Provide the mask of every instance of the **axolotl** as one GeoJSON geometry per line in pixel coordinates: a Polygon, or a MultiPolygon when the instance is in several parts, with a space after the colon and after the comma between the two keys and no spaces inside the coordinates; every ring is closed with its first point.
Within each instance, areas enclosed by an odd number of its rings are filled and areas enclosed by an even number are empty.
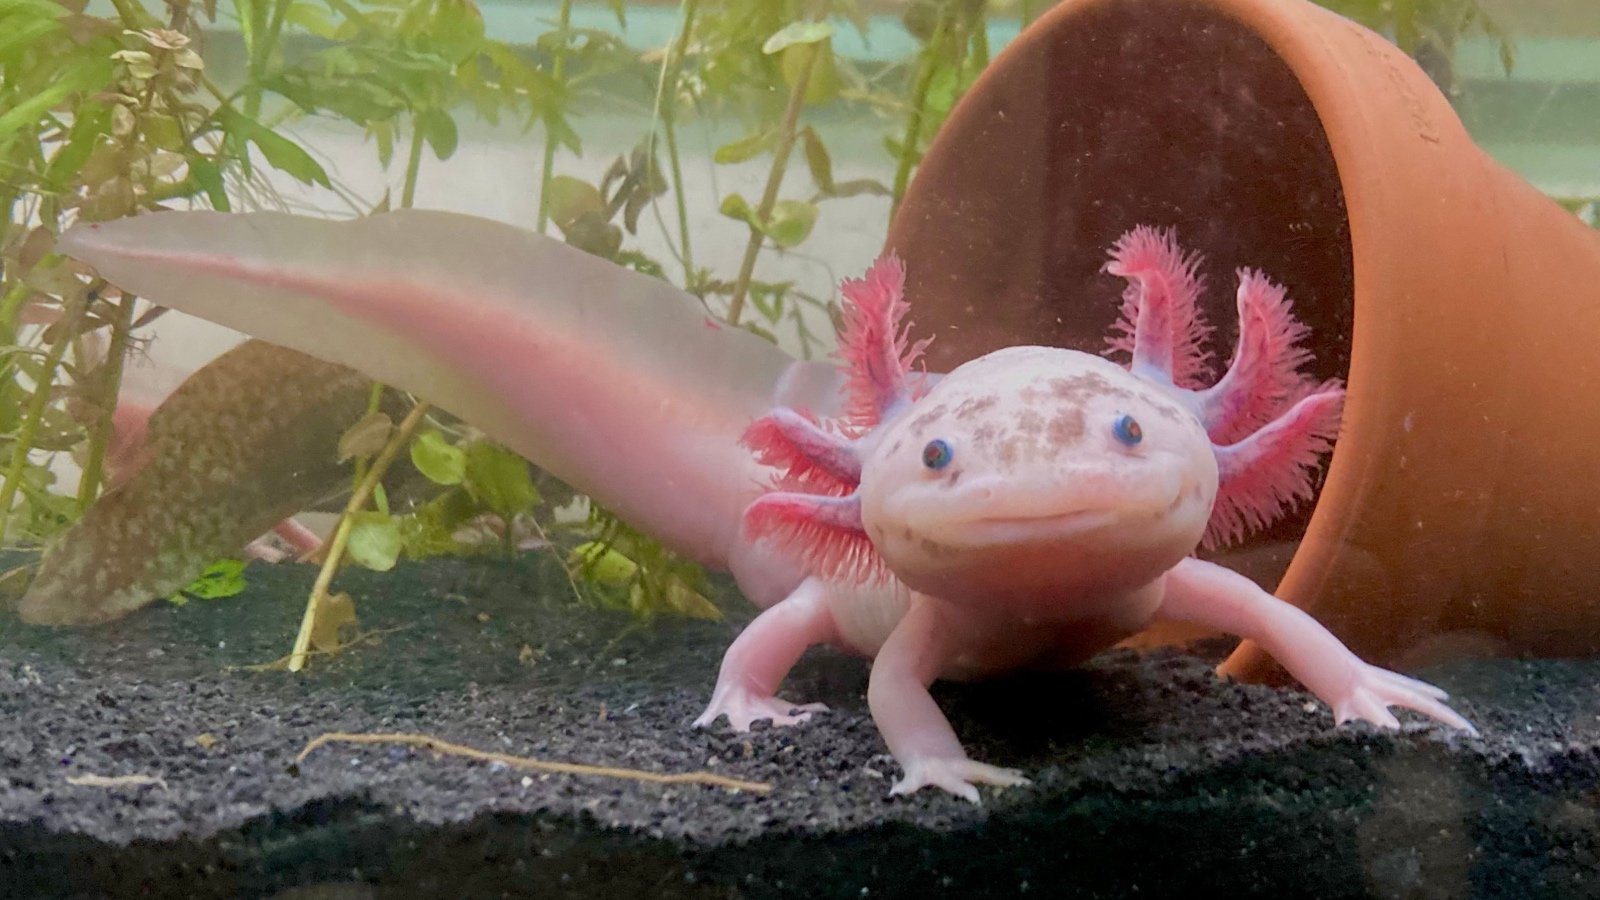
{"type": "Polygon", "coordinates": [[[533,233],[467,216],[404,210],[340,224],[281,214],[168,213],[72,229],[59,244],[117,285],[150,299],[365,372],[453,411],[678,551],[731,574],[761,612],[729,648],[701,726],[725,716],[737,730],[763,719],[794,725],[822,708],[778,699],[780,681],[808,647],[826,642],[872,657],[868,707],[904,775],[891,790],[901,794],[932,785],[976,801],[978,784],[1022,784],[1023,774],[970,759],[927,689],[933,681],[1078,662],[1161,619],[1191,621],[1256,640],[1334,711],[1335,718],[1398,726],[1390,706],[1406,707],[1471,732],[1437,687],[1363,663],[1314,619],[1238,574],[1192,556],[1199,543],[1229,540],[1308,494],[1319,454],[1332,443],[1342,392],[1299,377],[1301,334],[1281,290],[1257,273],[1240,273],[1240,339],[1227,372],[1210,389],[1195,386],[1206,328],[1194,310],[1196,258],[1182,256],[1169,233],[1137,228],[1117,244],[1107,269],[1128,279],[1116,348],[1132,354],[1129,367],[1079,350],[1014,346],[971,361],[942,376],[914,371],[920,345],[908,345],[902,267],[890,257],[846,285],[840,368],[795,360],[750,333],[721,325],[691,296],[533,233]]]}

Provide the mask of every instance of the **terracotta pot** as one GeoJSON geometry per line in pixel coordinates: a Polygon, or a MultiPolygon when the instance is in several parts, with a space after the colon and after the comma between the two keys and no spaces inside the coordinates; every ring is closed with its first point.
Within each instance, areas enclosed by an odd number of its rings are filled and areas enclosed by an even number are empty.
{"type": "MultiPolygon", "coordinates": [[[[892,225],[887,245],[906,258],[916,328],[936,336],[929,363],[937,371],[1010,343],[1044,343],[1099,351],[1122,284],[1098,271],[1114,238],[1137,223],[1177,226],[1183,244],[1205,252],[1211,282],[1205,306],[1225,360],[1235,332],[1232,291],[1235,268],[1256,265],[1288,285],[1298,313],[1312,328],[1318,376],[1345,376],[1350,390],[1343,430],[1317,503],[1223,558],[1316,615],[1368,660],[1407,666],[1455,650],[1572,655],[1600,647],[1600,237],[1475,147],[1443,96],[1409,58],[1365,28],[1302,0],[1068,0],[1039,20],[997,58],[935,139],[892,225]]],[[[1275,672],[1257,649],[1246,643],[1225,663],[1224,672],[1259,679],[1275,672]]]]}

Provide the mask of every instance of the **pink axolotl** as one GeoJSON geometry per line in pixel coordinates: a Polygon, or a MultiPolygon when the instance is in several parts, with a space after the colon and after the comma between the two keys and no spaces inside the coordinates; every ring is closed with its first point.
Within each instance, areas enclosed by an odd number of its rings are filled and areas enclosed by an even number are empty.
{"type": "Polygon", "coordinates": [[[1203,539],[1223,540],[1267,520],[1308,490],[1318,455],[1329,446],[1342,395],[1335,386],[1304,384],[1295,368],[1305,358],[1282,291],[1252,272],[1240,279],[1241,342],[1227,374],[1210,389],[1194,389],[1205,330],[1194,311],[1194,269],[1164,234],[1138,229],[1117,245],[1109,270],[1130,280],[1119,347],[1132,352],[1131,370],[1091,354],[1046,347],[1012,347],[972,361],[941,377],[912,373],[899,265],[881,260],[861,281],[846,283],[845,373],[790,358],[752,334],[716,325],[691,296],[537,235],[472,217],[406,210],[341,224],[277,214],[171,213],[73,229],[59,245],[118,285],[159,302],[363,371],[460,415],[678,551],[732,572],[745,595],[764,610],[730,647],[701,725],[725,715],[738,730],[761,718],[790,725],[821,708],[778,700],[776,687],[808,646],[829,642],[873,657],[868,706],[904,774],[894,794],[934,785],[976,801],[976,784],[1020,784],[1021,774],[970,760],[927,690],[933,680],[1076,662],[1160,619],[1190,620],[1257,640],[1334,710],[1335,717],[1398,726],[1389,706],[1404,706],[1470,731],[1436,687],[1365,664],[1310,617],[1233,572],[1189,556],[1203,539]]]}

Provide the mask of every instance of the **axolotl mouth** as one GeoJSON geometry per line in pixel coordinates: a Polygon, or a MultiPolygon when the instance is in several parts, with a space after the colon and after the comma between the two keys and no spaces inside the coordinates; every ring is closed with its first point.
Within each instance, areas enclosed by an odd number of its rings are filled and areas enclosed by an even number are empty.
{"type": "Polygon", "coordinates": [[[950,546],[980,547],[1007,544],[1059,543],[1116,529],[1155,530],[1174,517],[1181,518],[1186,499],[1201,499],[1198,485],[1174,472],[1143,478],[1132,484],[1106,485],[1103,489],[1073,491],[1052,504],[1049,493],[1017,493],[1012,489],[1000,490],[997,485],[978,483],[963,491],[964,497],[939,509],[929,509],[928,515],[907,517],[923,535],[950,546]],[[974,515],[949,515],[959,509],[971,509],[974,515]]]}
{"type": "Polygon", "coordinates": [[[1035,542],[1046,540],[1061,540],[1116,525],[1120,512],[1112,509],[1083,509],[1066,513],[1031,516],[1002,516],[978,518],[961,523],[953,529],[964,538],[963,543],[985,544],[1035,542]]]}

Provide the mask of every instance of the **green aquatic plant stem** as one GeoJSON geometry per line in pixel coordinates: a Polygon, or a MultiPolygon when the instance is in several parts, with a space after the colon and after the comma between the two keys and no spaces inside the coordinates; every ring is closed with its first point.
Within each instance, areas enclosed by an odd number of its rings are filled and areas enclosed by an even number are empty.
{"type": "MultiPolygon", "coordinates": [[[[542,161],[538,207],[537,230],[543,234],[549,221],[549,189],[554,173],[554,162],[558,139],[547,126],[542,161]]],[[[570,26],[572,6],[571,0],[561,0],[558,16],[558,27],[562,34],[561,46],[553,53],[552,79],[559,87],[565,87],[564,80],[566,56],[565,47],[566,38],[565,33],[570,26]]]]}
{"type": "Polygon", "coordinates": [[[329,586],[338,569],[349,540],[355,514],[362,510],[383,476],[431,409],[430,403],[419,402],[402,421],[383,448],[374,459],[366,475],[353,493],[342,512],[311,593],[287,666],[289,672],[299,672],[305,667],[319,610],[327,598],[329,586]]]}
{"type": "Polygon", "coordinates": [[[678,78],[683,78],[683,54],[688,53],[690,38],[694,33],[694,17],[699,10],[699,0],[683,0],[683,27],[678,32],[677,40],[667,47],[667,58],[661,71],[661,83],[656,84],[656,113],[661,121],[661,134],[667,145],[667,165],[672,171],[672,201],[677,205],[678,221],[678,258],[683,264],[683,288],[694,287],[694,252],[690,246],[690,205],[683,189],[683,165],[678,160],[677,100],[678,78]]]}
{"type": "Polygon", "coordinates": [[[62,362],[65,353],[77,333],[87,302],[79,298],[70,304],[66,314],[59,323],[59,331],[45,358],[43,368],[29,398],[29,403],[15,438],[4,481],[0,486],[0,540],[8,533],[12,508],[26,468],[28,457],[53,388],[56,373],[62,362]]]}
{"type": "Polygon", "coordinates": [[[80,517],[97,498],[103,474],[104,460],[113,430],[114,415],[124,371],[126,353],[137,299],[132,294],[122,294],[111,326],[112,330],[105,357],[101,396],[96,399],[100,412],[90,432],[90,443],[80,479],[77,501],[80,517]]]}
{"type": "Polygon", "coordinates": [[[905,132],[902,138],[892,193],[890,217],[891,221],[903,198],[908,185],[911,172],[917,162],[917,150],[920,140],[926,106],[932,82],[938,67],[938,59],[948,30],[949,14],[947,10],[941,12],[927,46],[923,51],[914,88],[905,132]]]}
{"type": "Polygon", "coordinates": [[[17,325],[20,319],[20,313],[23,303],[29,295],[29,288],[25,281],[18,277],[0,301],[0,346],[10,345],[15,341],[17,325]]]}
{"type": "Polygon", "coordinates": [[[240,16],[242,29],[248,30],[247,49],[248,83],[244,98],[243,113],[252,120],[259,117],[263,94],[262,86],[280,38],[292,0],[271,0],[270,12],[267,11],[266,0],[249,0],[248,14],[240,16]]]}
{"type": "Polygon", "coordinates": [[[402,208],[410,208],[413,204],[422,158],[424,139],[423,132],[417,121],[417,114],[412,114],[412,132],[400,204],[402,208]]]}
{"type": "Polygon", "coordinates": [[[667,149],[680,235],[680,257],[684,272],[685,287],[691,287],[695,279],[688,216],[688,206],[684,185],[676,132],[676,106],[677,86],[681,76],[683,59],[691,37],[698,9],[698,0],[683,0],[683,24],[676,41],[669,47],[655,101],[663,136],[667,149]]]}
{"type": "MultiPolygon", "coordinates": [[[[761,201],[754,214],[755,222],[763,223],[768,221],[776,204],[790,155],[798,136],[798,123],[808,90],[809,83],[822,47],[820,41],[801,45],[804,57],[791,91],[785,115],[783,127],[773,153],[773,159],[761,201]]],[[[756,224],[750,224],[750,235],[735,283],[725,321],[732,325],[738,325],[749,290],[755,264],[766,235],[756,224]]],[[[818,19],[825,19],[825,13],[818,19]]]]}

